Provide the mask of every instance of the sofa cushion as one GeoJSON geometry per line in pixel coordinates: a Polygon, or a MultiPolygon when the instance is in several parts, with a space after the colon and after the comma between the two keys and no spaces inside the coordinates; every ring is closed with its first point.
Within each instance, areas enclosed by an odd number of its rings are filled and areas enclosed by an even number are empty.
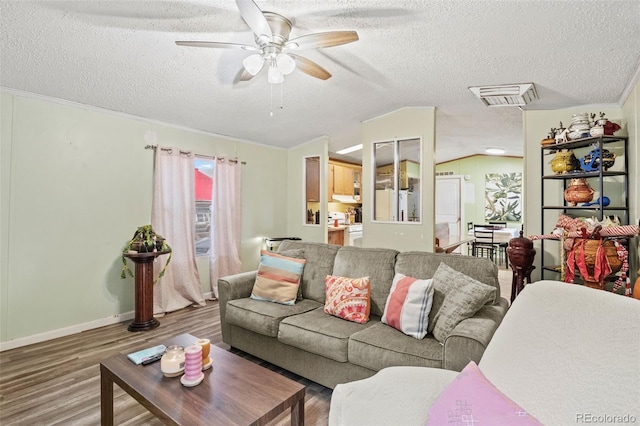
{"type": "Polygon", "coordinates": [[[351,278],[328,275],[325,280],[326,286],[326,299],[324,307],[324,312],[342,319],[359,323],[365,323],[368,321],[370,312],[370,288],[369,277],[351,278]]]}
{"type": "MultiPolygon", "coordinates": [[[[489,259],[469,256],[454,256],[447,254],[439,254],[424,252],[411,251],[398,254],[395,265],[395,272],[421,279],[433,278],[440,264],[443,263],[455,270],[471,277],[485,284],[490,285],[496,288],[496,296],[489,304],[496,304],[500,296],[500,287],[498,279],[498,268],[496,264],[489,259]]],[[[436,294],[438,291],[438,286],[434,282],[436,294]]]]}
{"type": "MultiPolygon", "coordinates": [[[[446,295],[455,289],[455,285],[460,282],[466,282],[471,280],[482,283],[487,284],[487,283],[476,278],[479,274],[467,274],[442,261],[433,275],[434,285],[434,295],[431,310],[429,314],[429,321],[428,332],[432,334],[436,324],[438,314],[444,302],[446,295]]],[[[499,286],[491,298],[487,299],[487,304],[492,304],[497,303],[499,296],[495,297],[495,293],[499,295],[500,291],[499,286]]]]}
{"type": "Polygon", "coordinates": [[[298,302],[294,305],[285,305],[274,303],[267,303],[249,298],[243,298],[228,301],[226,309],[226,320],[230,323],[266,336],[273,337],[277,336],[279,325],[284,318],[310,311],[322,306],[319,302],[305,299],[298,302]]]}
{"type": "Polygon", "coordinates": [[[471,317],[489,301],[495,297],[496,289],[480,282],[466,275],[456,271],[444,264],[441,264],[434,278],[434,283],[439,279],[445,279],[448,284],[448,291],[445,296],[442,305],[436,314],[434,318],[435,325],[433,329],[433,334],[436,339],[443,343],[453,329],[463,320],[471,317]]]}
{"type": "Polygon", "coordinates": [[[414,338],[421,339],[427,335],[428,317],[431,308],[433,297],[433,279],[421,280],[398,273],[394,278],[390,293],[387,300],[381,321],[386,324],[414,338]]]}
{"type": "Polygon", "coordinates": [[[348,247],[340,247],[336,256],[332,275],[356,278],[365,276],[369,276],[371,287],[371,314],[378,316],[383,316],[384,308],[395,273],[394,267],[398,251],[390,249],[348,247]]]}
{"type": "Polygon", "coordinates": [[[373,316],[367,324],[362,324],[344,320],[324,313],[322,307],[302,314],[288,317],[281,322],[278,333],[278,341],[339,362],[348,362],[348,340],[351,335],[367,328],[374,324],[379,323],[379,318],[373,316]]]}
{"type": "Polygon", "coordinates": [[[366,329],[353,334],[349,340],[349,362],[376,371],[389,366],[421,366],[441,368],[443,357],[443,347],[437,340],[430,338],[419,340],[409,336],[385,324],[379,322],[366,329]]]}
{"type": "Polygon", "coordinates": [[[530,426],[541,425],[541,423],[529,414],[525,410],[495,387],[484,375],[472,360],[459,374],[456,378],[441,394],[431,407],[429,411],[427,425],[463,424],[466,419],[473,418],[473,423],[484,424],[523,426],[530,426]]]}
{"type": "Polygon", "coordinates": [[[294,249],[303,249],[306,261],[300,284],[302,297],[305,299],[311,299],[321,303],[325,303],[325,276],[333,274],[334,260],[340,246],[318,243],[314,243],[290,240],[286,240],[281,242],[278,248],[278,252],[294,249]]]}
{"type": "Polygon", "coordinates": [[[255,283],[250,297],[257,300],[273,302],[290,305],[294,304],[297,299],[300,279],[305,263],[304,259],[289,257],[266,250],[261,250],[260,263],[258,270],[255,283]]]}

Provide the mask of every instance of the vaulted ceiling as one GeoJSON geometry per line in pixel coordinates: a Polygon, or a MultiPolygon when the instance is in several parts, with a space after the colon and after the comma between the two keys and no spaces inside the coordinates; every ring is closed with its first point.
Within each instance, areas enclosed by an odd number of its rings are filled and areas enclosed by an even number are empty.
{"type": "Polygon", "coordinates": [[[443,161],[483,152],[488,147],[504,147],[509,155],[522,155],[522,112],[517,108],[488,108],[469,91],[468,86],[535,82],[539,99],[524,108],[551,109],[590,104],[617,104],[637,78],[640,61],[640,2],[636,0],[566,1],[522,0],[518,1],[318,0],[255,0],[260,9],[278,13],[292,20],[291,38],[322,31],[356,30],[360,40],[346,45],[298,52],[333,74],[325,82],[294,70],[281,86],[268,84],[265,72],[246,82],[238,81],[243,59],[252,53],[241,49],[206,49],[176,46],[175,40],[196,40],[254,44],[254,35],[242,18],[233,0],[154,0],[114,1],[60,0],[38,1],[0,0],[0,85],[5,88],[62,99],[287,149],[327,134],[331,152],[360,142],[360,122],[409,106],[435,106],[437,110],[437,161],[443,161]]]}

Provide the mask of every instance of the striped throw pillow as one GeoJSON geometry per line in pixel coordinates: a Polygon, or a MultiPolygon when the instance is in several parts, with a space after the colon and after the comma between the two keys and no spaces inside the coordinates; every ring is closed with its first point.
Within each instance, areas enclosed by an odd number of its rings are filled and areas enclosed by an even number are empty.
{"type": "Polygon", "coordinates": [[[266,250],[262,250],[260,263],[257,274],[257,277],[250,297],[257,300],[268,301],[282,304],[291,305],[295,304],[297,297],[300,280],[306,260],[302,259],[289,257],[266,250]]]}
{"type": "Polygon", "coordinates": [[[387,299],[383,315],[381,321],[386,324],[404,333],[417,339],[422,339],[427,335],[428,321],[428,316],[432,306],[434,290],[433,280],[429,279],[423,280],[410,277],[397,273],[394,277],[390,293],[387,299]]]}

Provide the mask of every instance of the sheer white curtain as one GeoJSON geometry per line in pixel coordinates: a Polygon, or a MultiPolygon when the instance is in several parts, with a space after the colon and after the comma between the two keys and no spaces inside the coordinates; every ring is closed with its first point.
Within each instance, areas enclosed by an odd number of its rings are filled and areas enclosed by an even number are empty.
{"type": "Polygon", "coordinates": [[[205,302],[196,263],[194,233],[195,223],[194,154],[173,148],[162,148],[158,146],[155,154],[154,187],[151,223],[155,231],[163,236],[172,248],[172,258],[165,274],[154,286],[154,315],[177,310],[193,304],[205,306],[205,302]]]}
{"type": "Polygon", "coordinates": [[[230,161],[225,159],[217,158],[215,162],[212,201],[211,234],[210,274],[211,288],[215,296],[218,297],[217,279],[221,277],[241,272],[240,248],[241,236],[241,163],[237,161],[230,161]]]}

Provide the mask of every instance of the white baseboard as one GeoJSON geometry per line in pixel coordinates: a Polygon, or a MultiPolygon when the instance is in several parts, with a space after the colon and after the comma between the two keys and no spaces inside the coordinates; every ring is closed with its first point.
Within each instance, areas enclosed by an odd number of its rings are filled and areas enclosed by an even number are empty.
{"type": "MultiPolygon", "coordinates": [[[[134,311],[114,315],[113,316],[63,328],[7,341],[0,342],[0,352],[41,342],[81,332],[130,320],[134,319],[134,311]]],[[[211,291],[203,295],[206,300],[210,300],[215,297],[211,291]]]]}
{"type": "Polygon", "coordinates": [[[28,345],[66,336],[84,331],[131,320],[134,318],[134,311],[114,315],[113,316],[92,321],[63,328],[7,341],[0,342],[0,352],[28,345]]]}

